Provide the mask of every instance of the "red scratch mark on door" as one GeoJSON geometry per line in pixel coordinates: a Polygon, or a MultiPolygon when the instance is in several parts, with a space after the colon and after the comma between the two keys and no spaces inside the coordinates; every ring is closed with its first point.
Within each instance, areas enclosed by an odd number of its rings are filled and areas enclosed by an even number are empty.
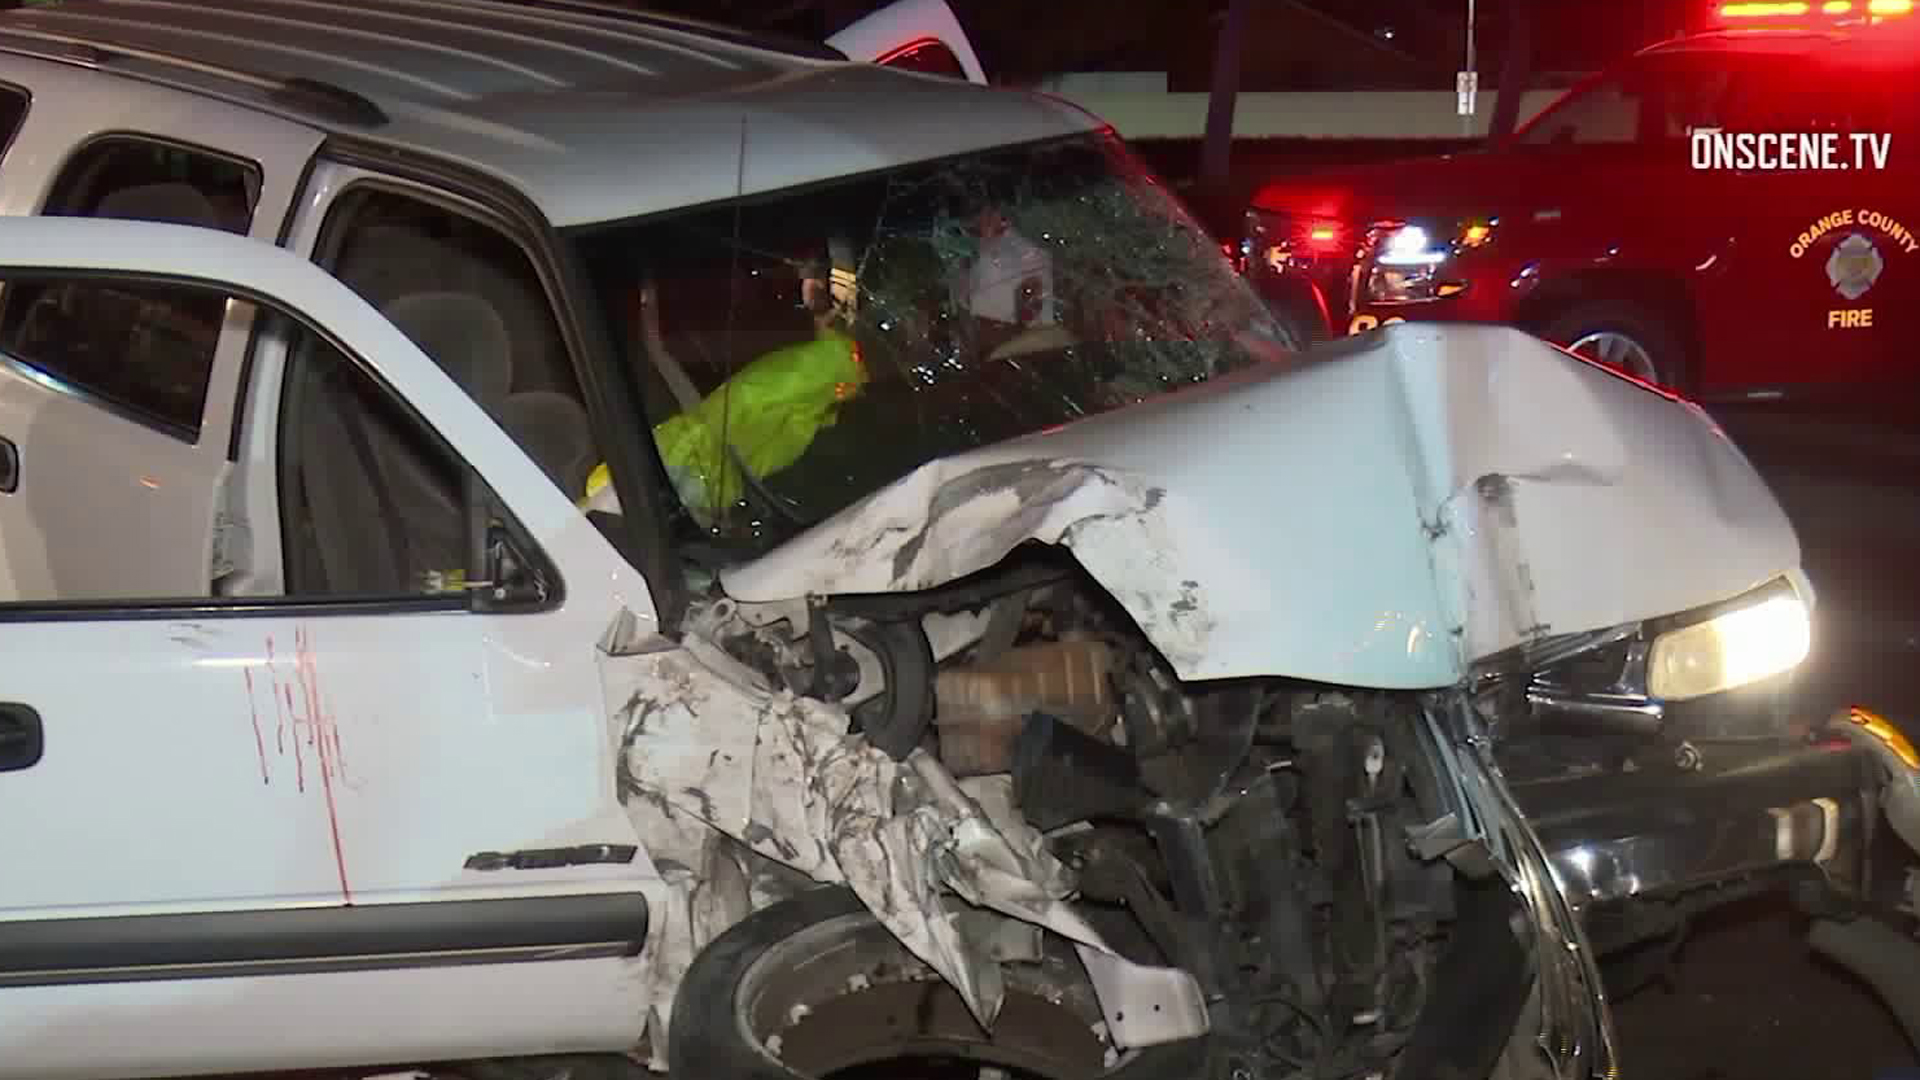
{"type": "Polygon", "coordinates": [[[324,793],[337,871],[344,902],[352,904],[352,895],[347,874],[332,781],[336,775],[342,775],[338,729],[333,716],[326,706],[308,633],[303,629],[296,629],[297,672],[302,691],[308,736],[317,751],[317,767],[324,793]]]}
{"type": "Polygon", "coordinates": [[[270,693],[276,712],[276,741],[279,754],[284,755],[289,741],[291,741],[296,765],[296,787],[299,792],[305,792],[304,756],[301,739],[301,721],[293,708],[292,687],[280,681],[273,639],[270,635],[266,640],[266,649],[270,682],[270,693]]]}
{"type": "Polygon", "coordinates": [[[252,727],[263,784],[270,784],[270,776],[258,709],[256,701],[254,683],[250,668],[242,668],[248,696],[252,727]]]}
{"type": "MultiPolygon", "coordinates": [[[[272,636],[266,639],[269,694],[276,711],[276,749],[284,757],[290,742],[295,760],[297,790],[304,793],[306,748],[313,747],[316,769],[325,803],[331,845],[343,901],[352,904],[333,781],[347,779],[338,726],[323,693],[309,634],[304,627],[296,627],[293,679],[282,679],[272,636]],[[300,700],[294,701],[297,688],[300,700]]],[[[259,739],[263,770],[265,776],[264,739],[259,739]]],[[[253,683],[250,671],[246,674],[251,702],[253,683]]],[[[259,735],[257,712],[255,735],[259,735]]]]}

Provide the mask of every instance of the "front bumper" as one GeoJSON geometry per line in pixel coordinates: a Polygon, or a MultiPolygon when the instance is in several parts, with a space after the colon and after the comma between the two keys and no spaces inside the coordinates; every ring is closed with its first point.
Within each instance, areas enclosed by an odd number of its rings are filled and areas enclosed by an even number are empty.
{"type": "Polygon", "coordinates": [[[1725,885],[1796,867],[1816,868],[1841,890],[1863,895],[1868,888],[1868,857],[1886,778],[1870,750],[1844,739],[1830,738],[1795,747],[1726,747],[1705,749],[1701,768],[1691,772],[1611,774],[1514,786],[1513,793],[1542,842],[1561,891],[1578,912],[1632,898],[1673,898],[1704,886],[1725,885]]]}

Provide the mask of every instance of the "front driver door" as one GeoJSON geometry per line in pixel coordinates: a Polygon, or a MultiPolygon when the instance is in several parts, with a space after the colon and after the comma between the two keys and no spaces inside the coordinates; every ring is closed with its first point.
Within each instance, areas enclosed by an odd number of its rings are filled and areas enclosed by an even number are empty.
{"type": "MultiPolygon", "coordinates": [[[[300,345],[250,376],[251,415],[275,418],[244,431],[237,470],[263,459],[282,482],[278,519],[234,522],[236,566],[277,558],[276,529],[368,541],[332,552],[333,566],[360,566],[303,593],[226,592],[0,604],[0,940],[0,1077],[135,1077],[627,1047],[648,1004],[639,953],[662,883],[616,796],[615,743],[596,665],[596,642],[623,611],[651,626],[647,589],[534,462],[398,330],[325,272],[289,253],[238,237],[123,220],[0,219],[0,281],[62,278],[209,290],[256,312],[300,345]],[[482,538],[505,539],[544,586],[501,598],[480,585],[489,562],[471,554],[482,538]],[[343,453],[369,466],[359,485],[324,489],[306,481],[345,474],[309,456],[315,424],[354,430],[343,453]]],[[[129,339],[125,363],[141,363],[146,342],[129,339]]]]}

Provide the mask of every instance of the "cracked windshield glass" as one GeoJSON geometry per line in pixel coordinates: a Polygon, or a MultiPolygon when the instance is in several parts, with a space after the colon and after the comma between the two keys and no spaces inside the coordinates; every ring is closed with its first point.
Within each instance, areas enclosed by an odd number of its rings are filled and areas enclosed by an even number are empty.
{"type": "MultiPolygon", "coordinates": [[[[1050,428],[1288,354],[1284,339],[1216,244],[1115,140],[1098,136],[997,150],[627,225],[588,228],[576,237],[626,358],[640,370],[653,437],[690,527],[732,545],[756,547],[779,541],[929,461],[1050,428]]],[[[604,468],[589,485],[590,508],[613,509],[604,468]]]]}

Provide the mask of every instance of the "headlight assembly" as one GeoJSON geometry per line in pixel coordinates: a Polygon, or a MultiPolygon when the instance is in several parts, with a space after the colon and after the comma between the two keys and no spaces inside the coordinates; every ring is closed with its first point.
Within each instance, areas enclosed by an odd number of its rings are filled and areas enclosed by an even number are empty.
{"type": "Polygon", "coordinates": [[[1465,291],[1467,283],[1447,279],[1442,271],[1447,262],[1464,252],[1490,242],[1497,222],[1492,219],[1463,221],[1443,228],[1409,222],[1378,222],[1368,234],[1372,266],[1364,282],[1364,302],[1379,304],[1404,304],[1438,300],[1465,291]]]}
{"type": "Polygon", "coordinates": [[[1445,260],[1451,253],[1444,244],[1437,245],[1426,229],[1418,225],[1408,224],[1387,232],[1379,242],[1376,260],[1379,265],[1392,267],[1433,265],[1445,260]]]}
{"type": "Polygon", "coordinates": [[[1810,654],[1812,595],[1804,578],[1784,577],[1742,596],[1690,612],[1588,634],[1573,635],[1519,660],[1529,673],[1525,694],[1535,718],[1618,734],[1646,735],[1661,731],[1682,739],[1743,740],[1777,738],[1792,722],[1792,697],[1787,691],[1788,674],[1810,654]]]}
{"type": "Polygon", "coordinates": [[[1648,658],[1648,691],[1654,699],[1685,701],[1741,687],[1792,670],[1808,656],[1811,645],[1811,616],[1807,603],[1789,582],[1781,582],[1749,600],[1697,623],[1665,631],[1652,640],[1648,658]]]}

